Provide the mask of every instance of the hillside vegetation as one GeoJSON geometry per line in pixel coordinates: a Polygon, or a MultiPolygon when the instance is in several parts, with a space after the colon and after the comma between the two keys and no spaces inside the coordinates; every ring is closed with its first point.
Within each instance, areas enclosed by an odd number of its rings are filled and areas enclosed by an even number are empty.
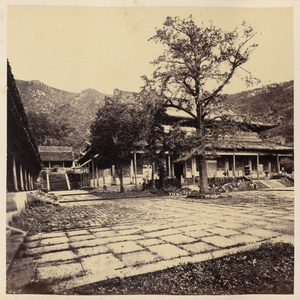
{"type": "MultiPolygon", "coordinates": [[[[88,89],[78,93],[69,92],[50,87],[39,81],[29,81],[15,80],[30,123],[32,131],[36,139],[38,145],[59,145],[72,146],[78,155],[80,149],[89,138],[90,132],[90,125],[94,121],[97,111],[104,103],[105,96],[110,96],[92,89],[88,89]]],[[[233,110],[240,114],[266,122],[279,125],[275,128],[263,133],[264,137],[279,143],[293,144],[293,81],[283,83],[267,85],[263,87],[230,95],[227,95],[227,100],[233,110]]]]}
{"type": "Polygon", "coordinates": [[[253,119],[257,119],[264,122],[275,124],[278,125],[274,128],[262,133],[263,136],[278,143],[291,144],[292,146],[294,137],[293,131],[294,121],[294,107],[293,109],[294,101],[294,82],[292,81],[276,84],[271,84],[260,88],[231,95],[227,95],[227,100],[235,111],[240,114],[248,116],[253,119]]]}
{"type": "Polygon", "coordinates": [[[16,83],[35,138],[38,145],[59,145],[72,146],[77,154],[89,135],[90,123],[95,119],[97,110],[102,106],[106,95],[93,89],[88,89],[78,93],[74,93],[65,91],[50,87],[39,81],[25,81],[17,80],[16,83]]]}

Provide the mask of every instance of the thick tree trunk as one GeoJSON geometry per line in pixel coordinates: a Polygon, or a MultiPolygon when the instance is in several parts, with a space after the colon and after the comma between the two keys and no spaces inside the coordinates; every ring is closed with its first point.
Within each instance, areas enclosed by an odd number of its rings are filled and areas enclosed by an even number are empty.
{"type": "MultiPolygon", "coordinates": [[[[200,192],[202,196],[206,193],[208,192],[207,170],[205,151],[205,148],[203,144],[202,146],[202,152],[199,157],[199,182],[200,192]]],[[[200,89],[196,100],[197,106],[198,127],[197,129],[199,134],[203,139],[205,135],[205,128],[203,114],[203,109],[201,105],[200,94],[200,89]]]]}
{"type": "Polygon", "coordinates": [[[200,155],[199,160],[199,181],[200,193],[203,195],[208,192],[208,187],[207,172],[207,168],[205,155],[200,155]]]}

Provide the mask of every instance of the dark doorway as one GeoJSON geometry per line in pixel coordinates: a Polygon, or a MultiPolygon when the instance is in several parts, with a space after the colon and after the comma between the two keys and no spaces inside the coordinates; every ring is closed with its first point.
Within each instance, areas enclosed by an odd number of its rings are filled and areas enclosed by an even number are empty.
{"type": "Polygon", "coordinates": [[[180,182],[181,177],[183,174],[183,163],[181,162],[177,162],[179,163],[174,163],[174,172],[176,179],[180,182]]]}

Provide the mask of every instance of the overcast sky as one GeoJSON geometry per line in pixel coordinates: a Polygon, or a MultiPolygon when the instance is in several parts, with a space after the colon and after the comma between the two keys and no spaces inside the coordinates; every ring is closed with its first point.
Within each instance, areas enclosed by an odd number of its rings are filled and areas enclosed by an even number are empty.
{"type": "MultiPolygon", "coordinates": [[[[25,80],[39,80],[50,86],[72,92],[79,92],[85,89],[93,88],[101,92],[111,94],[115,88],[131,91],[138,91],[142,84],[141,75],[149,75],[153,72],[150,64],[161,52],[161,46],[147,40],[155,34],[155,27],[160,28],[167,16],[174,16],[187,17],[191,14],[200,26],[202,21],[206,25],[210,19],[217,26],[227,30],[232,30],[245,20],[255,28],[258,34],[255,40],[259,45],[253,54],[250,60],[244,67],[261,80],[262,85],[293,80],[293,8],[213,8],[191,7],[131,7],[121,8],[87,7],[33,6],[18,6],[8,6],[7,53],[15,78],[25,80]]],[[[237,76],[225,91],[231,93],[247,89],[237,76]]],[[[237,75],[245,75],[241,69],[237,75]]]]}

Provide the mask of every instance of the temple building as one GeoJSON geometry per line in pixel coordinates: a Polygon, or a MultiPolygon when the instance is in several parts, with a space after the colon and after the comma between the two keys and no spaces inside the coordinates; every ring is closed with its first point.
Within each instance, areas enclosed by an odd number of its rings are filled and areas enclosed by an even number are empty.
{"type": "Polygon", "coordinates": [[[8,192],[26,191],[35,189],[35,181],[39,175],[41,168],[41,161],[37,146],[36,146],[35,141],[30,131],[27,117],[15,83],[15,80],[10,67],[9,63],[7,63],[7,182],[6,187],[8,192]]]}
{"type": "MultiPolygon", "coordinates": [[[[281,165],[283,159],[289,158],[293,160],[293,147],[279,144],[263,139],[260,134],[261,132],[275,127],[275,125],[261,122],[253,122],[249,121],[243,124],[244,130],[240,130],[233,136],[226,136],[211,150],[206,150],[208,182],[213,182],[247,176],[252,179],[269,179],[280,174],[284,171],[281,165]]],[[[199,172],[197,160],[198,160],[199,149],[195,148],[190,154],[184,153],[178,158],[174,158],[166,152],[161,162],[166,172],[167,179],[171,181],[175,178],[182,185],[194,184],[199,182],[199,172]]],[[[82,179],[82,185],[96,187],[105,184],[114,184],[119,182],[115,175],[114,166],[103,171],[100,167],[102,162],[99,162],[97,153],[92,153],[89,146],[78,162],[81,167],[82,179]]],[[[145,180],[151,180],[152,168],[154,166],[154,178],[158,179],[159,168],[158,164],[153,164],[145,151],[137,151],[132,152],[131,162],[123,171],[123,176],[124,184],[141,184],[145,180]]],[[[193,125],[194,120],[187,114],[179,110],[172,108],[168,108],[166,112],[166,117],[160,121],[166,133],[172,125],[180,121],[182,129],[186,130],[187,134],[195,129],[193,125]]],[[[124,91],[116,90],[114,96],[124,101],[133,101],[137,94],[124,91]]],[[[243,123],[242,119],[238,119],[243,123]]]]}

